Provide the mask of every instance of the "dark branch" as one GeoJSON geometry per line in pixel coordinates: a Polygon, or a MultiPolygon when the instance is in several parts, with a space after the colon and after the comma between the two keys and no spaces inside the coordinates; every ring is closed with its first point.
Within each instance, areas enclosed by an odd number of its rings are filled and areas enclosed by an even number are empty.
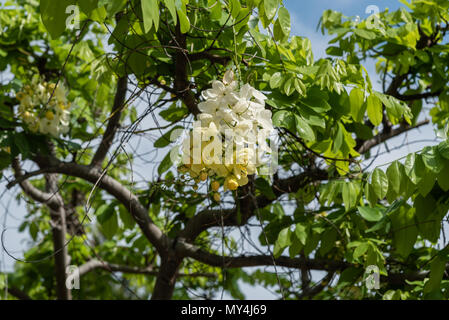
{"type": "MultiPolygon", "coordinates": [[[[114,264],[102,261],[96,259],[92,259],[85,263],[79,267],[79,275],[82,276],[96,269],[100,269],[105,270],[109,272],[120,272],[130,274],[137,274],[158,275],[159,271],[150,266],[142,268],[142,267],[129,266],[125,265],[114,264]]],[[[213,273],[199,272],[190,274],[182,273],[178,273],[176,277],[199,277],[216,278],[217,274],[213,273]]]]}
{"type": "MultiPolygon", "coordinates": [[[[198,261],[215,267],[236,268],[266,266],[273,266],[273,257],[270,255],[253,255],[232,257],[226,256],[222,256],[211,253],[201,249],[195,246],[180,240],[177,244],[176,248],[183,256],[192,258],[198,261]]],[[[314,259],[292,258],[282,256],[274,260],[277,266],[298,269],[305,268],[311,270],[342,270],[348,267],[348,263],[339,261],[319,259],[314,259]]]]}
{"type": "Polygon", "coordinates": [[[8,286],[7,290],[9,294],[15,297],[20,300],[32,300],[32,298],[26,293],[19,289],[15,287],[12,287],[8,286]]]}
{"type": "Polygon", "coordinates": [[[180,23],[176,27],[176,38],[177,44],[182,50],[177,50],[175,56],[175,73],[174,86],[177,94],[182,100],[185,104],[191,113],[195,116],[200,113],[197,104],[195,97],[191,89],[191,84],[188,80],[188,64],[189,62],[188,55],[186,52],[186,35],[181,33],[180,27],[180,23]]]}
{"type": "Polygon", "coordinates": [[[119,182],[107,175],[102,173],[96,168],[73,163],[62,162],[55,158],[51,157],[38,157],[34,160],[47,172],[58,173],[81,178],[88,181],[111,194],[124,205],[133,217],[141,229],[143,233],[147,238],[156,248],[161,255],[164,255],[171,242],[167,236],[159,229],[149,216],[146,208],[140,203],[138,198],[128,189],[119,182]]]}
{"type": "Polygon", "coordinates": [[[231,59],[230,57],[217,55],[206,51],[203,51],[194,53],[188,55],[188,59],[191,61],[202,60],[208,60],[212,63],[215,63],[223,65],[227,65],[231,59]]]}
{"type": "Polygon", "coordinates": [[[91,165],[100,167],[106,156],[108,151],[112,145],[115,134],[118,128],[121,115],[124,105],[126,97],[127,87],[127,76],[118,78],[117,87],[113,105],[111,112],[106,130],[104,134],[101,142],[92,160],[91,165]]]}
{"type": "Polygon", "coordinates": [[[223,225],[226,226],[237,226],[245,224],[255,213],[256,208],[262,208],[273,202],[276,199],[283,194],[295,192],[309,184],[319,181],[328,179],[328,175],[326,171],[318,169],[316,170],[306,171],[296,176],[285,179],[278,180],[273,182],[272,190],[276,198],[274,199],[269,199],[264,196],[258,196],[255,201],[249,201],[247,211],[243,212],[243,209],[240,216],[237,213],[237,208],[221,210],[204,210],[199,213],[191,219],[190,219],[185,228],[181,233],[180,236],[190,241],[192,241],[202,232],[209,228],[223,225]]]}
{"type": "MultiPolygon", "coordinates": [[[[18,159],[14,158],[12,162],[12,166],[14,173],[16,179],[14,184],[8,184],[7,188],[10,188],[17,183],[18,183],[26,195],[32,199],[40,203],[48,205],[51,208],[56,210],[60,207],[61,203],[59,201],[57,196],[56,198],[53,194],[45,192],[33,186],[30,182],[26,180],[26,176],[22,174],[21,166],[18,159]]],[[[40,175],[42,172],[42,170],[39,170],[40,175]]]]}
{"type": "Polygon", "coordinates": [[[389,130],[388,132],[383,132],[377,135],[371,139],[363,141],[362,145],[357,146],[357,151],[361,154],[365,153],[374,147],[390,139],[403,133],[420,127],[428,124],[430,120],[424,120],[419,122],[414,126],[412,126],[401,124],[398,128],[389,130]]]}

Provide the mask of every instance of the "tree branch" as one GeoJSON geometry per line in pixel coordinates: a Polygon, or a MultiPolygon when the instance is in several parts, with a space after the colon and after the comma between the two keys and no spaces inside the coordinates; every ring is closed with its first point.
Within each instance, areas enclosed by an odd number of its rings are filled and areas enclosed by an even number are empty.
{"type": "Polygon", "coordinates": [[[156,225],[148,215],[148,210],[140,203],[138,198],[128,189],[119,182],[107,175],[102,173],[96,168],[73,163],[62,162],[53,157],[38,157],[34,160],[40,164],[41,168],[52,173],[58,173],[81,178],[95,185],[111,194],[125,206],[139,226],[146,237],[155,247],[161,255],[165,254],[171,243],[171,241],[156,225]]]}
{"type": "MultiPolygon", "coordinates": [[[[26,195],[27,195],[32,199],[40,203],[47,205],[53,209],[57,210],[61,204],[58,200],[53,194],[42,191],[35,187],[28,181],[23,177],[25,177],[22,173],[21,167],[18,158],[14,158],[12,162],[12,166],[16,180],[26,195]]],[[[9,186],[11,183],[7,187],[8,189],[14,185],[9,186]]]]}
{"type": "MultiPolygon", "coordinates": [[[[185,257],[189,257],[206,264],[217,267],[234,268],[238,268],[264,266],[273,266],[273,257],[270,255],[254,255],[230,257],[228,256],[222,256],[208,252],[196,246],[179,239],[176,245],[176,250],[185,257]]],[[[339,261],[319,259],[292,258],[284,256],[275,259],[276,266],[299,269],[304,268],[316,270],[325,270],[329,271],[336,270],[342,270],[351,265],[347,263],[339,261]]]]}
{"type": "Polygon", "coordinates": [[[399,94],[399,93],[394,96],[397,98],[403,101],[409,101],[425,99],[427,98],[439,96],[443,91],[444,90],[440,89],[434,92],[428,92],[413,94],[407,95],[399,94]]]}
{"type": "Polygon", "coordinates": [[[401,124],[398,128],[390,130],[389,132],[383,132],[368,140],[366,140],[360,145],[357,148],[358,153],[362,154],[367,152],[372,148],[386,141],[403,133],[420,127],[428,124],[430,120],[424,120],[419,122],[414,126],[412,126],[401,124]]]}
{"type": "Polygon", "coordinates": [[[28,294],[21,290],[15,287],[12,287],[8,286],[7,290],[9,294],[15,297],[20,300],[32,300],[32,299],[28,294]]]}
{"type": "Polygon", "coordinates": [[[59,205],[57,208],[50,208],[50,212],[52,233],[54,258],[55,263],[56,291],[58,300],[71,300],[71,290],[66,285],[67,274],[66,273],[66,269],[69,263],[69,259],[66,241],[66,215],[63,204],[63,200],[58,191],[57,178],[56,174],[45,174],[47,192],[52,193],[55,199],[58,199],[59,205]]]}
{"type": "Polygon", "coordinates": [[[186,35],[181,32],[180,27],[180,23],[176,27],[176,37],[177,45],[183,50],[176,50],[175,57],[175,72],[174,87],[177,93],[185,104],[191,113],[195,116],[200,113],[197,104],[195,97],[191,89],[191,85],[188,79],[188,74],[187,69],[189,60],[188,59],[188,55],[186,52],[186,35]]]}
{"type": "Polygon", "coordinates": [[[127,88],[127,77],[123,76],[118,79],[117,83],[117,87],[113,105],[111,112],[106,130],[102,138],[102,140],[91,162],[91,166],[97,166],[101,167],[101,165],[105,158],[113,142],[114,137],[118,127],[121,115],[124,105],[126,96],[127,88]]]}
{"type": "Polygon", "coordinates": [[[285,179],[274,181],[272,188],[275,198],[273,199],[269,199],[264,196],[258,196],[255,201],[249,201],[249,205],[248,212],[242,212],[240,218],[237,213],[237,208],[220,210],[205,210],[200,212],[189,220],[184,230],[180,233],[180,237],[184,238],[188,241],[192,241],[202,232],[209,228],[223,225],[226,226],[236,226],[245,224],[255,213],[256,208],[262,208],[271,203],[283,194],[295,192],[309,184],[314,182],[328,179],[328,175],[326,171],[317,168],[316,170],[306,171],[296,176],[285,179]]]}
{"type": "MultiPolygon", "coordinates": [[[[102,261],[95,259],[93,259],[88,261],[79,267],[79,275],[82,276],[96,269],[100,269],[105,270],[111,272],[120,272],[130,274],[137,274],[158,275],[159,271],[150,266],[144,268],[124,265],[114,264],[102,261]]],[[[176,277],[199,277],[216,278],[218,274],[212,273],[203,273],[200,272],[196,273],[189,274],[183,273],[178,273],[176,277]]]]}
{"type": "Polygon", "coordinates": [[[208,60],[212,63],[217,63],[223,65],[227,65],[227,64],[231,59],[230,57],[217,55],[206,51],[203,51],[199,52],[188,54],[188,59],[191,61],[204,60],[208,60]]]}

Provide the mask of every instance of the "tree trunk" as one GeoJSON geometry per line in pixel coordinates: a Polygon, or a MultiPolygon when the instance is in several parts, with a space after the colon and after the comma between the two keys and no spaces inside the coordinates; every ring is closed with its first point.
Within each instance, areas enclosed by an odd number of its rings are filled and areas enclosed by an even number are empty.
{"type": "Polygon", "coordinates": [[[58,191],[57,180],[57,176],[53,174],[46,175],[47,188],[48,192],[59,198],[61,203],[58,209],[50,208],[50,212],[52,229],[53,246],[55,266],[57,300],[72,300],[71,291],[66,284],[67,276],[66,271],[69,261],[68,252],[66,244],[66,225],[65,212],[62,199],[58,191]]]}
{"type": "Polygon", "coordinates": [[[151,300],[170,300],[173,294],[176,282],[176,277],[179,268],[183,258],[179,258],[174,255],[168,254],[167,256],[162,258],[160,269],[152,295],[151,300]]]}

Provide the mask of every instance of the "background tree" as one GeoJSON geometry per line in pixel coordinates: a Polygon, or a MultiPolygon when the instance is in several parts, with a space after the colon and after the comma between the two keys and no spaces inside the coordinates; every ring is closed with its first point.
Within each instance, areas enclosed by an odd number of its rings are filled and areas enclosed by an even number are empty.
{"type": "MultiPolygon", "coordinates": [[[[21,299],[190,298],[219,298],[221,289],[240,299],[239,281],[272,287],[282,299],[376,298],[380,299],[448,298],[447,266],[448,254],[443,226],[449,207],[449,143],[446,139],[449,112],[447,23],[449,2],[441,0],[404,2],[404,7],[395,12],[384,11],[358,23],[334,11],[325,11],[319,25],[335,37],[327,50],[329,58],[313,60],[310,40],[290,35],[290,15],[279,0],[121,0],[105,1],[69,0],[53,1],[17,0],[0,9],[0,67],[11,79],[0,86],[0,167],[8,189],[17,191],[18,201],[27,201],[28,213],[20,229],[28,231],[34,243],[10,273],[3,275],[0,285],[13,297],[21,299]],[[215,201],[208,181],[200,183],[177,171],[169,158],[170,134],[176,127],[189,128],[199,112],[200,93],[233,68],[240,85],[248,83],[268,97],[266,103],[278,132],[279,171],[272,176],[250,176],[249,183],[233,191],[221,192],[221,201],[215,201]],[[426,124],[427,108],[443,142],[374,169],[366,169],[365,160],[373,159],[370,150],[394,137],[426,124]],[[377,72],[381,75],[383,92],[375,92],[363,64],[367,58],[377,58],[377,72]],[[368,290],[363,279],[367,266],[377,266],[382,274],[379,290],[368,290]],[[81,282],[80,290],[67,289],[67,266],[78,265],[81,282]],[[78,7],[80,14],[79,28],[69,29],[67,25],[78,7]]],[[[2,244],[8,235],[2,232],[2,244]]]]}

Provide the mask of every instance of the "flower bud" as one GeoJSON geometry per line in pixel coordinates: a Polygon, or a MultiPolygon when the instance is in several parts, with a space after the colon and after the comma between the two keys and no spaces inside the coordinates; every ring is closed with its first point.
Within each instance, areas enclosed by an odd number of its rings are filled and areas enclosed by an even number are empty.
{"type": "Polygon", "coordinates": [[[54,119],[54,115],[52,111],[47,111],[45,115],[46,118],[51,121],[52,120],[54,119]]]}
{"type": "Polygon", "coordinates": [[[208,176],[206,172],[202,171],[204,172],[201,172],[200,176],[199,176],[201,181],[205,181],[206,180],[208,176]]]}
{"type": "Polygon", "coordinates": [[[212,190],[216,192],[217,191],[219,190],[220,186],[219,182],[217,181],[213,181],[211,185],[212,190]]]}
{"type": "Polygon", "coordinates": [[[239,185],[237,181],[234,179],[229,179],[227,182],[227,188],[232,191],[233,191],[237,189],[239,185]]]}

